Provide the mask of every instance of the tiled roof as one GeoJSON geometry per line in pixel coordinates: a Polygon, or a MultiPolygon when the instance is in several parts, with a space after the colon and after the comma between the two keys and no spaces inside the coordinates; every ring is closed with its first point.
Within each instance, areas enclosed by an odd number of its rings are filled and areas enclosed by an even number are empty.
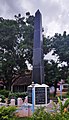
{"type": "Polygon", "coordinates": [[[16,80],[13,84],[14,85],[30,85],[32,82],[32,75],[24,75],[22,76],[21,76],[18,78],[16,80]]]}

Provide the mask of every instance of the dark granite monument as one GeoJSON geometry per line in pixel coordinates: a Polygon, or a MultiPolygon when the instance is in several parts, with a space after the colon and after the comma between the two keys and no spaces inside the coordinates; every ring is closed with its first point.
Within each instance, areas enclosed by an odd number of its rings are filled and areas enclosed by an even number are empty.
{"type": "Polygon", "coordinates": [[[41,14],[39,10],[37,10],[37,12],[35,14],[34,29],[34,36],[33,51],[33,78],[32,76],[33,85],[32,83],[29,87],[28,85],[28,103],[31,103],[33,107],[31,108],[34,108],[34,105],[42,105],[40,104],[47,105],[45,104],[49,103],[50,99],[49,98],[49,86],[45,85],[44,82],[44,70],[43,55],[43,45],[42,30],[42,18],[41,14]]]}
{"type": "Polygon", "coordinates": [[[43,56],[43,45],[42,30],[42,18],[41,14],[39,10],[37,10],[37,12],[35,14],[34,29],[34,36],[33,51],[33,79],[32,79],[34,83],[43,84],[44,82],[44,71],[43,56]]]}

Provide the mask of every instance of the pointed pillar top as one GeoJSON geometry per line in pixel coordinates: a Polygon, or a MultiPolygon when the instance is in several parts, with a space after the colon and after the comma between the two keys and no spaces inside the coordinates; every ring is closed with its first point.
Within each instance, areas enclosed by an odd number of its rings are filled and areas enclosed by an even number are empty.
{"type": "Polygon", "coordinates": [[[35,14],[38,14],[36,15],[41,14],[39,9],[38,9],[35,14]]]}

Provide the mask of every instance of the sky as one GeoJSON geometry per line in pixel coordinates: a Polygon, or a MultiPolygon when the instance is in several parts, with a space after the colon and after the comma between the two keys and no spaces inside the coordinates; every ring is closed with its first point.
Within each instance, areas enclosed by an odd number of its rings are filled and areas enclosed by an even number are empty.
{"type": "MultiPolygon", "coordinates": [[[[35,12],[39,9],[42,15],[42,25],[44,28],[45,33],[44,31],[45,36],[52,36],[56,33],[61,33],[62,35],[63,31],[67,31],[68,34],[69,32],[69,0],[0,0],[0,17],[6,18],[9,19],[14,19],[14,15],[18,15],[19,13],[23,16],[25,16],[26,12],[30,12],[32,14],[30,15],[35,15],[35,12]]],[[[52,51],[44,58],[47,58],[49,61],[49,59],[53,59],[53,60],[57,61],[58,58],[56,56],[52,56],[52,51]]]]}
{"type": "Polygon", "coordinates": [[[25,13],[29,11],[32,15],[35,15],[35,12],[39,9],[42,15],[42,21],[45,32],[45,35],[48,36],[48,35],[52,36],[56,33],[61,33],[62,35],[63,31],[65,31],[66,30],[68,34],[69,32],[69,0],[0,0],[0,16],[4,18],[14,19],[14,16],[15,14],[18,15],[18,13],[21,13],[22,16],[25,16],[25,13]]]}

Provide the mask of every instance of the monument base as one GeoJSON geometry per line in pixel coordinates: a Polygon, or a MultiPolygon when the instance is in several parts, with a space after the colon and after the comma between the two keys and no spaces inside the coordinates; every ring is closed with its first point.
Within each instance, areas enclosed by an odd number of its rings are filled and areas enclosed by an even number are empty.
{"type": "Polygon", "coordinates": [[[45,105],[48,104],[50,101],[49,86],[45,84],[39,85],[41,84],[34,84],[34,86],[30,85],[29,87],[28,85],[28,103],[32,104],[32,100],[34,101],[34,105],[37,106],[43,106],[41,105],[45,106],[43,105],[47,106],[45,105]],[[34,94],[34,98],[32,98],[33,96],[32,95],[34,94]],[[33,94],[31,93],[33,92],[33,94]],[[34,99],[35,100],[33,100],[33,99],[34,99]],[[32,91],[32,90],[33,90],[33,91],[32,91]]]}

